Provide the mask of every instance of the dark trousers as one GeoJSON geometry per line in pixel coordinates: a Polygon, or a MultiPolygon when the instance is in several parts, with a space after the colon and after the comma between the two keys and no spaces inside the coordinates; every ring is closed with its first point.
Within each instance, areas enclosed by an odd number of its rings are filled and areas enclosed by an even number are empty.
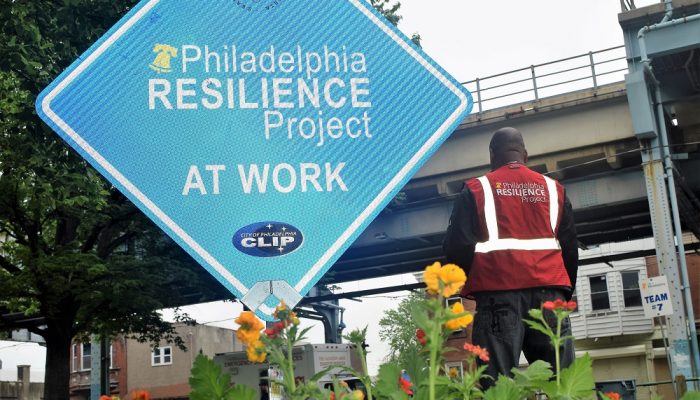
{"type": "MultiPolygon", "coordinates": [[[[533,309],[540,309],[543,302],[558,299],[565,299],[565,290],[552,288],[534,288],[516,291],[486,292],[475,294],[476,312],[473,329],[472,342],[488,350],[490,358],[486,373],[495,380],[481,379],[484,389],[492,385],[500,374],[512,377],[511,369],[518,366],[521,350],[529,363],[539,360],[549,362],[554,370],[555,364],[555,351],[546,335],[531,329],[522,320],[529,319],[528,310],[533,309]]],[[[562,369],[568,367],[575,358],[573,340],[567,340],[560,350],[560,365],[562,369]]],[[[544,315],[547,322],[556,333],[556,318],[553,312],[545,310],[544,315]]],[[[562,323],[561,336],[570,336],[572,332],[568,316],[562,323]]],[[[478,359],[479,364],[485,364],[478,359]]]]}

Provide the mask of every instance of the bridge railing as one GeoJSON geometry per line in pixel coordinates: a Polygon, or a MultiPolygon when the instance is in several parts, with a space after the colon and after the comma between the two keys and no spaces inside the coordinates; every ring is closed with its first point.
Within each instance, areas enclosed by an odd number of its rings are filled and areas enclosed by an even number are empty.
{"type": "Polygon", "coordinates": [[[472,92],[474,99],[474,110],[479,113],[491,109],[529,101],[536,101],[543,98],[584,89],[596,89],[602,85],[623,81],[624,74],[628,71],[624,46],[613,47],[514,70],[461,83],[472,92]]]}

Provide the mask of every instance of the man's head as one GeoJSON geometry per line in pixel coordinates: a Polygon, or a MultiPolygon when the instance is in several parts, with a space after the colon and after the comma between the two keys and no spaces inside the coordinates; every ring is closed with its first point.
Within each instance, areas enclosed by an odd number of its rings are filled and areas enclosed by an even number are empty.
{"type": "Polygon", "coordinates": [[[505,127],[496,131],[492,137],[489,147],[491,168],[495,170],[508,163],[513,162],[526,163],[528,155],[524,143],[522,135],[517,129],[510,127],[505,127]]]}

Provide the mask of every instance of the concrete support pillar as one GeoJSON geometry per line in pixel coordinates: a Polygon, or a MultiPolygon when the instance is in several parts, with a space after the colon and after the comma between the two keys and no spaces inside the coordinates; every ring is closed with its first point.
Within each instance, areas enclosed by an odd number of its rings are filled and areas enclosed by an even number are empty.
{"type": "Polygon", "coordinates": [[[30,375],[30,365],[18,365],[18,382],[20,387],[19,390],[19,400],[30,400],[30,382],[31,384],[30,375]]]}
{"type": "MultiPolygon", "coordinates": [[[[660,153],[660,144],[658,139],[654,139],[648,142],[647,150],[642,152],[643,166],[647,189],[650,212],[656,247],[656,254],[660,273],[667,277],[674,313],[667,317],[669,322],[669,337],[671,357],[671,376],[683,375],[689,377],[693,377],[691,361],[690,343],[688,337],[688,322],[684,311],[685,307],[683,294],[680,290],[683,286],[679,274],[679,255],[676,249],[676,238],[672,221],[664,167],[660,153]]],[[[682,238],[679,233],[678,238],[682,238]]]]}

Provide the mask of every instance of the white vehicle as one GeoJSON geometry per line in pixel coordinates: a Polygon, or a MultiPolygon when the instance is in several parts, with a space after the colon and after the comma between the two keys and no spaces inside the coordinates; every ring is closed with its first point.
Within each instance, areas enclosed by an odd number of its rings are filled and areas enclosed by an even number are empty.
{"type": "MultiPolygon", "coordinates": [[[[331,366],[353,367],[358,372],[362,370],[361,364],[353,344],[306,344],[297,346],[293,350],[293,357],[295,368],[295,380],[302,382],[306,382],[314,375],[331,366]]],[[[284,398],[279,385],[269,385],[268,377],[281,379],[279,370],[273,366],[267,363],[258,364],[249,362],[245,351],[216,354],[212,360],[221,366],[223,371],[230,374],[232,384],[243,384],[256,390],[260,399],[279,400],[284,398]]],[[[333,380],[345,381],[351,389],[363,389],[362,383],[346,371],[339,368],[333,368],[318,380],[319,387],[326,389],[331,389],[333,380]]]]}

